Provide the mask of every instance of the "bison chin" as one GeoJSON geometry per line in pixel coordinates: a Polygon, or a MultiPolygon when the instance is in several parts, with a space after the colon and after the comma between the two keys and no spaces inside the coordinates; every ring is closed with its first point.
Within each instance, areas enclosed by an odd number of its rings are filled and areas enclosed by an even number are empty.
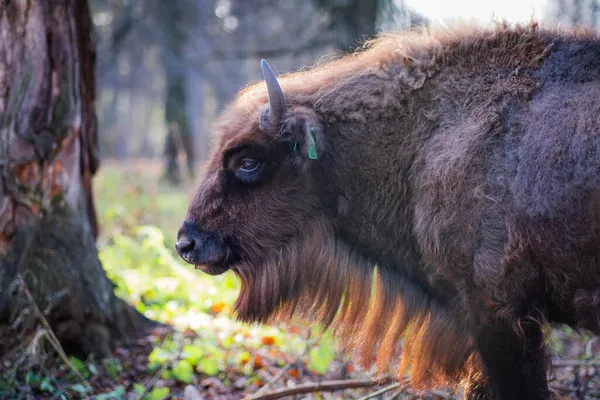
{"type": "Polygon", "coordinates": [[[194,265],[195,268],[203,272],[213,276],[220,275],[224,273],[230,269],[231,268],[227,265],[217,264],[202,264],[198,265],[194,265]]]}
{"type": "Polygon", "coordinates": [[[238,317],[241,321],[265,323],[275,320],[290,320],[293,316],[332,328],[334,334],[344,349],[355,351],[363,367],[368,368],[376,362],[380,372],[387,372],[391,360],[400,357],[399,376],[403,376],[409,367],[411,384],[416,388],[453,385],[467,378],[470,370],[477,370],[472,341],[466,327],[446,309],[438,304],[421,288],[396,269],[375,265],[339,239],[327,225],[314,220],[304,231],[304,236],[297,237],[276,252],[262,259],[260,263],[239,263],[231,268],[241,279],[241,290],[235,306],[238,317]]]}

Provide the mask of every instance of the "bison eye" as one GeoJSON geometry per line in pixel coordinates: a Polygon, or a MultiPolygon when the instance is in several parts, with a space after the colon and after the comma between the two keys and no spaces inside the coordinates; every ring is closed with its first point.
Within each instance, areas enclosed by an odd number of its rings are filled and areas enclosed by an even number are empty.
{"type": "Polygon", "coordinates": [[[255,170],[259,167],[259,162],[255,159],[249,158],[245,158],[241,160],[241,161],[239,169],[246,172],[251,172],[255,170]]]}
{"type": "Polygon", "coordinates": [[[252,158],[244,158],[240,161],[239,166],[235,172],[236,177],[242,181],[246,183],[253,183],[259,179],[263,168],[263,163],[256,159],[252,158]]]}

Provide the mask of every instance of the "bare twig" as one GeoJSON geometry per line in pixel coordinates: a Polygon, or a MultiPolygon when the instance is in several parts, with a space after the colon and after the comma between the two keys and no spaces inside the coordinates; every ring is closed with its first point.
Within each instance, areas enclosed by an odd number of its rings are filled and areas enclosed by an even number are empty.
{"type": "Polygon", "coordinates": [[[82,375],[70,361],[66,355],[59,342],[55,341],[52,336],[54,336],[52,333],[41,327],[36,333],[36,334],[32,340],[32,346],[34,341],[39,341],[40,337],[45,337],[52,346],[57,352],[63,361],[89,388],[89,384],[87,381],[82,375]]]}
{"type": "Polygon", "coordinates": [[[283,368],[274,376],[261,387],[254,395],[254,396],[258,396],[258,395],[263,393],[271,386],[281,378],[292,366],[296,364],[296,362],[292,363],[289,363],[283,368]]]}
{"type": "Polygon", "coordinates": [[[399,389],[395,391],[392,394],[386,398],[385,400],[395,400],[402,392],[403,391],[399,389]]]}
{"type": "Polygon", "coordinates": [[[438,390],[434,390],[430,393],[433,394],[444,399],[453,399],[454,397],[450,394],[449,393],[438,390]]]}
{"type": "MultiPolygon", "coordinates": [[[[302,352],[296,356],[294,361],[288,364],[282,369],[273,377],[266,382],[253,396],[257,396],[262,393],[263,393],[276,382],[293,366],[299,367],[300,363],[300,359],[306,355],[308,351],[308,346],[306,346],[302,352]]],[[[311,339],[312,330],[308,328],[306,338],[304,338],[305,342],[309,343],[315,339],[311,339]]]]}
{"type": "MultiPolygon", "coordinates": [[[[409,394],[413,394],[417,395],[418,392],[408,387],[407,388],[408,380],[404,380],[401,382],[397,382],[360,398],[359,400],[367,400],[378,396],[392,390],[399,389],[389,398],[392,399],[396,398],[399,394],[404,393],[409,394]]],[[[438,390],[428,391],[427,393],[435,395],[444,399],[453,399],[452,395],[446,392],[438,390]]]]}
{"type": "Polygon", "coordinates": [[[87,380],[71,362],[66,354],[59,341],[55,335],[50,325],[37,305],[26,284],[20,272],[17,273],[17,278],[20,282],[23,292],[29,300],[34,311],[45,329],[45,333],[50,343],[55,349],[63,361],[85,384],[89,386],[87,380]]]}
{"type": "Polygon", "coordinates": [[[145,395],[153,386],[158,379],[163,373],[171,364],[170,362],[165,362],[161,367],[144,386],[144,390],[139,394],[138,398],[143,399],[145,395]]]}
{"type": "MultiPolygon", "coordinates": [[[[145,394],[153,387],[155,383],[158,379],[168,367],[172,366],[175,362],[179,360],[183,351],[183,345],[179,350],[177,355],[175,358],[164,363],[161,367],[152,377],[148,382],[144,384],[144,389],[141,394],[138,395],[139,400],[140,399],[144,398],[145,394]]],[[[167,339],[171,339],[172,335],[170,334],[165,337],[161,343],[166,343],[167,339]]]]}
{"type": "Polygon", "coordinates": [[[398,388],[403,384],[399,382],[397,382],[378,390],[371,393],[365,396],[360,398],[359,400],[366,400],[371,399],[380,395],[388,392],[398,388]]]}
{"type": "Polygon", "coordinates": [[[245,400],[272,400],[295,395],[315,392],[334,391],[349,389],[365,388],[387,384],[393,381],[390,377],[378,380],[364,379],[328,381],[304,384],[291,388],[285,388],[276,390],[260,395],[255,395],[245,398],[245,400]]]}

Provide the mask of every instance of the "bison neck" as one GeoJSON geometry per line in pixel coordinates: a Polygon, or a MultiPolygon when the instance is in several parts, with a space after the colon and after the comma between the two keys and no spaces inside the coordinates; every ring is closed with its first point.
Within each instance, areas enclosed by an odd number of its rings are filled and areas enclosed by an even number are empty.
{"type": "MultiPolygon", "coordinates": [[[[439,293],[440,301],[453,297],[454,293],[446,284],[437,281],[423,264],[416,239],[413,233],[414,208],[413,191],[414,163],[435,127],[433,122],[427,119],[424,110],[403,110],[394,111],[390,117],[374,119],[361,124],[355,121],[338,124],[334,131],[329,131],[333,156],[330,161],[334,165],[326,166],[329,171],[338,171],[326,185],[332,190],[331,197],[336,199],[334,210],[337,234],[344,242],[377,265],[412,281],[426,293],[439,293]],[[432,290],[431,285],[440,286],[444,290],[432,290]],[[409,112],[412,118],[405,118],[409,112]]],[[[415,96],[427,96],[424,91],[415,96]]]]}
{"type": "Polygon", "coordinates": [[[472,354],[472,345],[468,330],[454,307],[457,291],[451,282],[438,276],[434,268],[424,263],[413,225],[415,210],[415,164],[436,127],[425,116],[425,112],[414,111],[409,119],[406,112],[399,111],[391,117],[371,120],[363,124],[352,122],[336,124],[335,130],[329,127],[328,156],[322,158],[323,173],[316,176],[328,176],[322,187],[330,201],[336,238],[349,248],[351,253],[358,253],[364,261],[357,266],[356,271],[339,275],[348,280],[344,287],[350,300],[343,303],[340,321],[334,327],[341,326],[339,335],[352,344],[352,338],[373,338],[360,345],[360,357],[366,367],[375,357],[381,368],[395,355],[395,341],[403,334],[405,346],[402,350],[401,370],[410,363],[412,384],[416,386],[434,380],[438,383],[451,381],[461,376],[466,362],[472,354]],[[371,292],[371,275],[375,275],[374,288],[371,292]],[[450,350],[453,357],[445,357],[450,350]],[[382,344],[375,350],[375,343],[382,344]],[[382,314],[391,318],[381,318],[382,314]]]}

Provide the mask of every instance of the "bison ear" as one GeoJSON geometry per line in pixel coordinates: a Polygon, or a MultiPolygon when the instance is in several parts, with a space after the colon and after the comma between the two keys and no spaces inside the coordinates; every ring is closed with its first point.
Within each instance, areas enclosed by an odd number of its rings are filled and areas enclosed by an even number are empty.
{"type": "Polygon", "coordinates": [[[316,120],[309,115],[301,115],[305,113],[300,113],[300,115],[293,116],[287,120],[280,134],[281,139],[286,142],[292,151],[310,159],[315,160],[320,157],[322,149],[323,138],[321,126],[316,120]]]}

